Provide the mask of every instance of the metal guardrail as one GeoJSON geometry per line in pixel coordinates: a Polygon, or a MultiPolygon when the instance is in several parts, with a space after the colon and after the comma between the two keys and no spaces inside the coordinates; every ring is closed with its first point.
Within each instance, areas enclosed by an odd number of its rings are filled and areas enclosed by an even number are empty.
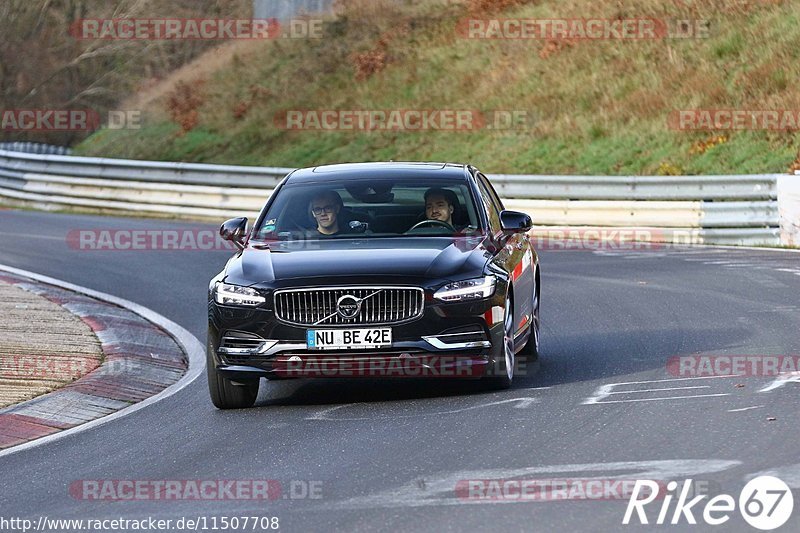
{"type": "MultiPolygon", "coordinates": [[[[640,227],[693,230],[701,243],[780,245],[780,218],[778,206],[778,181],[780,174],[732,176],[575,176],[489,175],[508,208],[529,212],[538,226],[640,227]]],[[[145,161],[32,154],[0,150],[0,199],[47,209],[70,209],[218,220],[233,216],[255,216],[280,180],[293,169],[145,161]]]]}
{"type": "Polygon", "coordinates": [[[192,185],[208,185],[234,187],[274,187],[287,174],[294,169],[244,166],[236,166],[115,159],[62,156],[55,155],[43,157],[38,155],[22,153],[4,152],[0,150],[0,170],[7,172],[15,172],[19,175],[27,173],[58,176],[97,178],[113,180],[125,180],[192,185]]]}
{"type": "Polygon", "coordinates": [[[73,151],[68,147],[32,142],[0,142],[0,150],[11,151],[35,154],[60,155],[70,155],[73,151]]]}
{"type": "Polygon", "coordinates": [[[508,198],[522,198],[578,200],[699,200],[711,201],[726,200],[772,200],[777,199],[776,174],[758,175],[694,176],[574,176],[552,175],[496,175],[490,176],[499,195],[508,198]]]}

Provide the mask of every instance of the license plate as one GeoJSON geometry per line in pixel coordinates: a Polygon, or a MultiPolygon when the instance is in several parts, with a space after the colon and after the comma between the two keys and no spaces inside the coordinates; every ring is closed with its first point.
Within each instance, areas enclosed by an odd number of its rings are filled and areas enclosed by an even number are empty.
{"type": "Polygon", "coordinates": [[[342,349],[362,349],[386,347],[391,346],[392,340],[391,328],[370,328],[363,329],[307,330],[307,347],[310,349],[329,350],[342,349]]]}

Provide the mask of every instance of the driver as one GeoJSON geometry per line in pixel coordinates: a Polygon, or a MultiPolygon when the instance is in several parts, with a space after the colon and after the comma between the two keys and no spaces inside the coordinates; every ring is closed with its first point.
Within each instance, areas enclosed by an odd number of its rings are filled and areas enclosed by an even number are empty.
{"type": "Polygon", "coordinates": [[[311,215],[317,223],[316,232],[321,235],[326,236],[332,236],[345,232],[340,229],[338,217],[343,206],[343,202],[341,196],[336,191],[330,190],[318,192],[311,200],[309,204],[309,211],[311,215]]]}
{"type": "Polygon", "coordinates": [[[440,188],[431,188],[426,191],[424,196],[425,202],[425,215],[427,220],[435,220],[443,222],[454,228],[452,217],[457,203],[456,195],[452,191],[440,188]]]}

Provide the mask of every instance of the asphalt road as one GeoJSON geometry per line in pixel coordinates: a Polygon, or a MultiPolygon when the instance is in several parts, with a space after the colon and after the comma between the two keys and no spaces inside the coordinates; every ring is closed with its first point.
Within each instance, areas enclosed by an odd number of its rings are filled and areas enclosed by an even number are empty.
{"type": "MultiPolygon", "coordinates": [[[[276,516],[282,530],[457,531],[471,530],[524,531],[604,531],[642,528],[621,525],[628,500],[532,502],[472,501],[457,496],[458,480],[524,477],[528,479],[694,479],[736,498],[749,477],[771,471],[795,488],[796,511],[782,530],[800,530],[800,425],[797,421],[798,383],[759,376],[678,381],[666,368],[671,355],[800,355],[800,254],[752,250],[698,248],[632,251],[542,251],[542,360],[506,392],[483,392],[473,382],[315,380],[264,384],[256,409],[223,412],[212,408],[203,377],[172,397],[109,424],[0,459],[0,516],[5,517],[100,519],[104,518],[276,516]],[[310,483],[321,498],[265,501],[86,501],[69,495],[70,484],[86,480],[134,480],[275,479],[286,489],[310,483]]],[[[91,251],[70,248],[65,237],[73,229],[124,229],[199,228],[197,224],[0,210],[0,263],[32,271],[132,300],[177,322],[203,341],[205,336],[207,283],[230,256],[227,251],[91,251]]],[[[754,530],[735,512],[725,526],[668,526],[670,530],[754,530]]],[[[655,521],[660,503],[647,508],[649,520],[655,521]]]]}

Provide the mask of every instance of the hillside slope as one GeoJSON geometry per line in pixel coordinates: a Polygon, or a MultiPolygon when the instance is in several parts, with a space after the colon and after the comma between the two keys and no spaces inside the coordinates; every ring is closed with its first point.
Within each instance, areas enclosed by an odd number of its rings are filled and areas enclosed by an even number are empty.
{"type": "Polygon", "coordinates": [[[798,129],[738,129],[731,131],[690,131],[675,129],[672,119],[679,110],[785,110],[782,126],[800,110],[800,3],[789,0],[595,0],[545,0],[530,2],[511,0],[430,1],[350,0],[348,10],[324,23],[322,39],[289,39],[228,43],[225,61],[201,59],[146,98],[135,100],[146,114],[142,130],[99,131],[77,148],[82,155],[278,166],[300,166],[346,161],[385,160],[446,160],[472,162],[489,172],[619,174],[695,174],[781,172],[798,163],[798,129]],[[690,19],[704,37],[639,39],[465,39],[461,31],[466,18],[605,19],[658,19],[674,30],[674,19],[690,19]],[[315,111],[301,115],[306,127],[324,110],[346,111],[439,110],[472,113],[474,129],[466,131],[418,130],[344,131],[286,130],[287,110],[315,111]],[[491,123],[514,114],[526,119],[514,128],[497,130],[474,120],[478,115],[491,123]]]}

